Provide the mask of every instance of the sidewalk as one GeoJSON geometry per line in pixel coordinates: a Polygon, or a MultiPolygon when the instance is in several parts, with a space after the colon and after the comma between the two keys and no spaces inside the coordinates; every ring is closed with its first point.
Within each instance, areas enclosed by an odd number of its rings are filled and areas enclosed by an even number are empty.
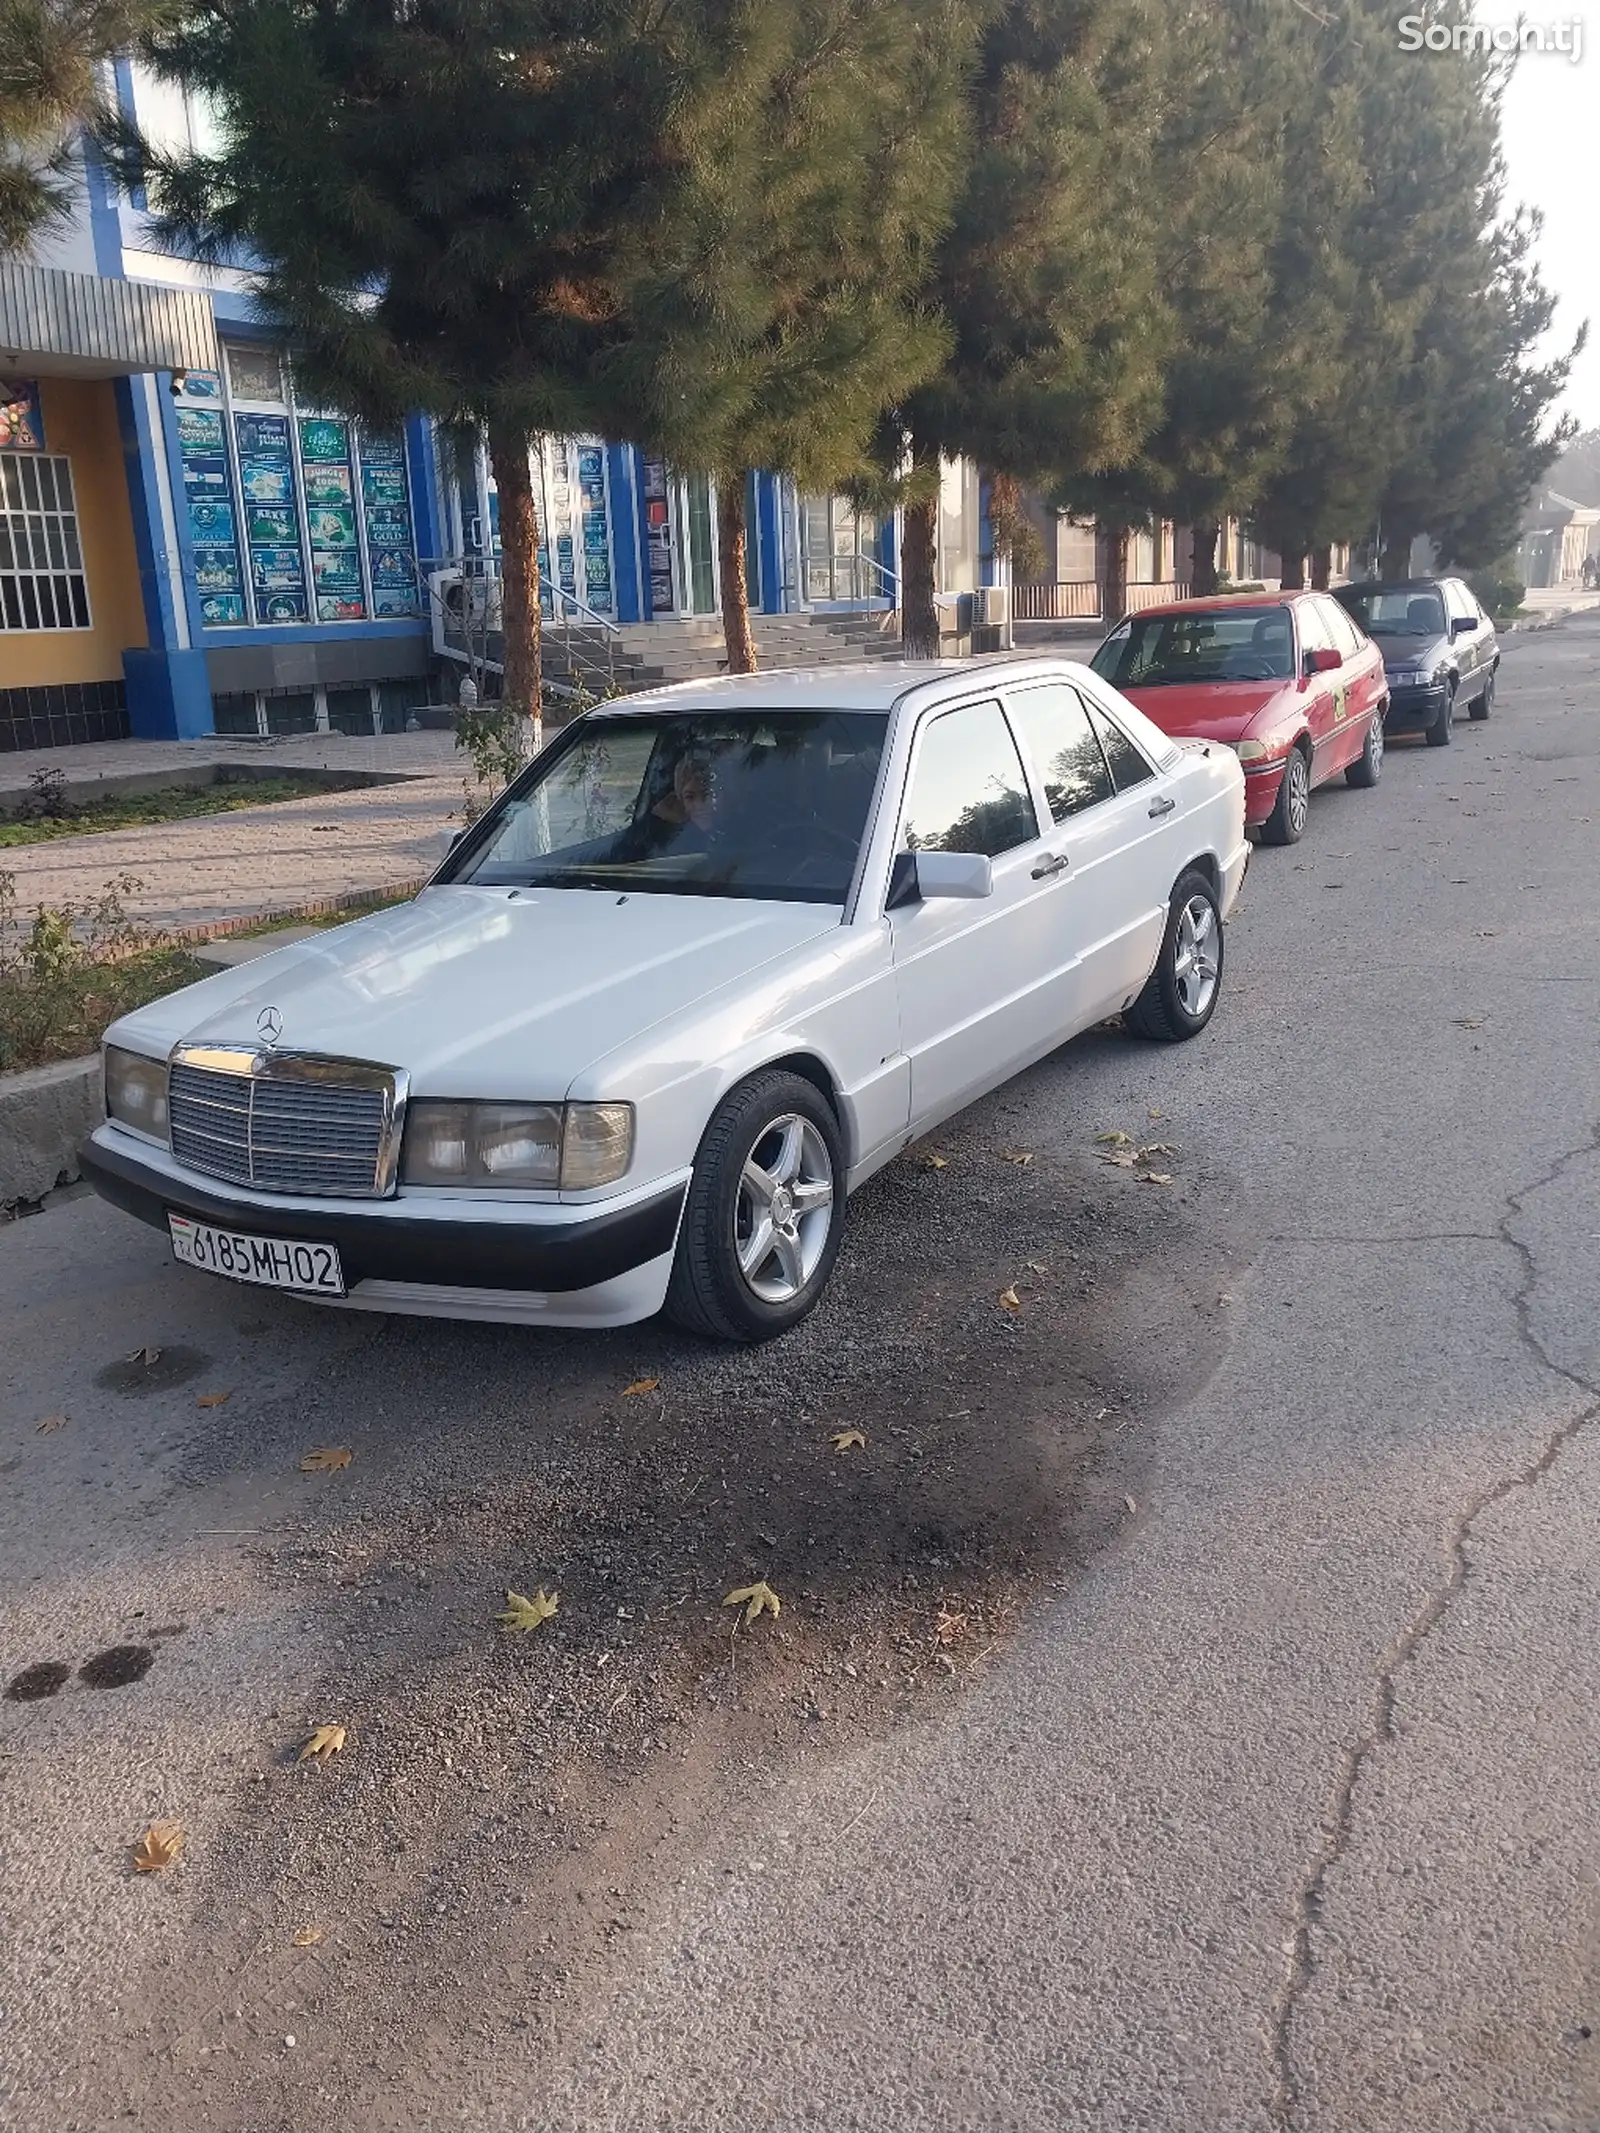
{"type": "Polygon", "coordinates": [[[323,768],[393,772],[399,782],[178,822],[57,839],[0,851],[0,870],[15,877],[18,915],[26,920],[40,904],[85,903],[118,875],[134,875],[144,886],[123,898],[127,910],[154,929],[197,934],[415,886],[436,866],[461,815],[470,764],[447,733],[378,736],[307,735],[270,744],[219,739],[185,743],[122,742],[26,753],[0,759],[0,790],[26,788],[29,773],[39,764],[61,769],[70,781],[241,760],[278,769],[323,768]]]}

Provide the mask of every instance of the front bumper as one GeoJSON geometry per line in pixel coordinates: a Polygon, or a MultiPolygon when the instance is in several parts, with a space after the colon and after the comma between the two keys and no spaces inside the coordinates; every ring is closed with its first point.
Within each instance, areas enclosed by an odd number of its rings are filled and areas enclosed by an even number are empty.
{"type": "Polygon", "coordinates": [[[1245,821],[1247,828],[1259,828],[1269,819],[1277,802],[1286,758],[1281,757],[1271,762],[1243,765],[1245,777],[1245,821]]]}
{"type": "Polygon", "coordinates": [[[1389,704],[1384,723],[1386,732],[1426,729],[1437,722],[1448,700],[1447,684],[1398,685],[1391,682],[1389,704]]]}
{"type": "Polygon", "coordinates": [[[686,1175],[613,1204],[479,1203],[468,1216],[462,1200],[409,1195],[384,1201],[332,1202],[244,1192],[178,1167],[167,1152],[102,1125],[81,1151],[82,1174],[102,1197],[165,1232],[169,1211],[248,1234],[335,1244],[346,1276],[348,1307],[557,1324],[622,1324],[651,1315],[663,1302],[688,1182],[686,1175]]]}

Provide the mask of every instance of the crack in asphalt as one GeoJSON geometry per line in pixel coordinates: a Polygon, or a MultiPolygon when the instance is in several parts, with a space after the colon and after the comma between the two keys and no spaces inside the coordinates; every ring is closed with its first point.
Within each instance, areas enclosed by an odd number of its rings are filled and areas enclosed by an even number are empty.
{"type": "MultiPolygon", "coordinates": [[[[1294,1897],[1286,1977],[1272,2011],[1270,2039],[1273,2080],[1270,2109],[1272,2124],[1286,2130],[1292,2127],[1301,2095],[1292,2062],[1289,2031],[1315,1967],[1312,1941],[1328,1877],[1344,1853],[1350,1837],[1355,1793],[1368,1762],[1380,1747],[1392,1741],[1396,1685],[1401,1672],[1444,1615],[1467,1577],[1467,1550],[1477,1518],[1514,1492],[1534,1485],[1548,1473],[1568,1443],[1600,1414],[1600,1386],[1552,1358],[1532,1326],[1532,1305],[1540,1273],[1533,1250],[1510,1230],[1527,1201],[1556,1182],[1570,1165],[1600,1150],[1599,1122],[1583,1143],[1564,1152],[1541,1176],[1507,1196],[1494,1233],[1469,1233],[1500,1244],[1514,1255],[1521,1271],[1511,1302],[1521,1344],[1543,1369],[1590,1397],[1589,1403],[1550,1434],[1536,1459],[1474,1495],[1451,1522],[1446,1538],[1447,1574],[1391,1644],[1378,1666],[1368,1724],[1341,1756],[1323,1824],[1323,1840],[1294,1897]]],[[[1362,1241],[1456,1241],[1445,1237],[1362,1241]]],[[[1301,1239],[1303,1243],[1345,1240],[1301,1239]]]]}
{"type": "Polygon", "coordinates": [[[1448,1231],[1426,1233],[1371,1235],[1286,1233],[1265,1236],[1261,1241],[1270,1244],[1317,1246],[1325,1245],[1340,1246],[1352,1245],[1375,1246],[1460,1242],[1481,1242],[1493,1245],[1503,1244],[1506,1240],[1498,1232],[1476,1231],[1448,1231]]]}

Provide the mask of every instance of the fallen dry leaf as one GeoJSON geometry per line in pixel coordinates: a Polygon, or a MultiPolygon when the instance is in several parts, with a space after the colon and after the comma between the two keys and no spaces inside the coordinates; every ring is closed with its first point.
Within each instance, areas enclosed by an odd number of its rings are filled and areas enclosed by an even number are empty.
{"type": "Polygon", "coordinates": [[[231,1389],[219,1392],[205,1394],[198,1397],[196,1403],[199,1408],[210,1409],[219,1407],[226,1403],[231,1397],[231,1389]]]}
{"type": "Polygon", "coordinates": [[[843,1453],[853,1448],[865,1448],[867,1444],[866,1434],[858,1429],[846,1429],[833,1433],[831,1440],[836,1453],[843,1453]]]}
{"type": "Polygon", "coordinates": [[[945,1156],[930,1151],[921,1158],[921,1167],[930,1170],[940,1170],[947,1166],[948,1160],[945,1156]]]}
{"type": "Polygon", "coordinates": [[[299,1463],[301,1471],[309,1473],[338,1471],[348,1467],[352,1463],[353,1453],[351,1449],[339,1447],[323,1447],[313,1449],[304,1455],[299,1463]]]}
{"type": "Polygon", "coordinates": [[[1116,1147],[1133,1146],[1133,1136],[1119,1128],[1098,1133],[1095,1137],[1096,1143],[1116,1147]]]}
{"type": "Polygon", "coordinates": [[[301,1948],[319,1945],[325,1937],[325,1929],[319,1926],[306,1926],[298,1930],[293,1936],[291,1945],[301,1948]]]}
{"type": "Polygon", "coordinates": [[[998,1302],[1001,1308],[1011,1312],[1018,1312],[1021,1308],[1021,1301],[1014,1287],[1009,1287],[999,1295],[998,1302]]]}
{"type": "Polygon", "coordinates": [[[934,1632],[935,1642],[942,1647],[947,1647],[968,1629],[968,1618],[965,1612],[957,1612],[940,1608],[937,1615],[934,1632]]]}
{"type": "Polygon", "coordinates": [[[1031,1164],[1035,1159],[1033,1151],[1014,1150],[1003,1153],[1002,1159],[1009,1163],[1019,1166],[1026,1166],[1031,1164]]]}
{"type": "Polygon", "coordinates": [[[347,1738],[347,1729],[343,1725],[328,1723],[317,1727],[300,1752],[299,1761],[311,1760],[323,1766],[335,1755],[343,1751],[347,1738]]]}
{"type": "Polygon", "coordinates": [[[1468,1030],[1475,1030],[1483,1026],[1484,1017],[1466,1017],[1455,1018],[1455,1026],[1468,1030]]]}
{"type": "Polygon", "coordinates": [[[558,1612],[559,1594],[547,1594],[541,1585],[532,1598],[506,1589],[506,1607],[495,1618],[507,1634],[533,1631],[558,1612]]]}
{"type": "Polygon", "coordinates": [[[1127,1510],[1130,1516],[1136,1515],[1137,1511],[1137,1504],[1135,1498],[1131,1495],[1125,1495],[1124,1502],[1127,1510]]]}
{"type": "Polygon", "coordinates": [[[143,1346],[134,1351],[125,1359],[132,1363],[140,1363],[147,1367],[153,1367],[159,1359],[162,1352],[159,1347],[143,1346]]]}
{"type": "Polygon", "coordinates": [[[723,1606],[744,1606],[743,1626],[750,1626],[764,1612],[769,1612],[775,1619],[781,1611],[781,1599],[764,1579],[749,1586],[730,1591],[724,1598],[723,1606]]]}
{"type": "Polygon", "coordinates": [[[35,1424],[36,1433],[45,1434],[53,1433],[66,1426],[68,1418],[64,1413],[46,1416],[35,1424]]]}
{"type": "Polygon", "coordinates": [[[180,1855],[184,1844],[184,1832],[179,1824],[160,1820],[148,1828],[133,1849],[132,1862],[138,1873],[158,1872],[170,1865],[180,1855]]]}
{"type": "Polygon", "coordinates": [[[1132,1170],[1137,1159],[1135,1153],[1130,1150],[1118,1149],[1101,1152],[1099,1159],[1112,1166],[1132,1170]]]}
{"type": "Polygon", "coordinates": [[[1140,1146],[1137,1152],[1136,1161],[1146,1161],[1157,1156],[1174,1156],[1178,1151],[1174,1144],[1154,1142],[1140,1146]]]}
{"type": "Polygon", "coordinates": [[[661,1381],[659,1377],[645,1377],[633,1381],[623,1388],[623,1397],[631,1397],[647,1394],[657,1389],[661,1381]]]}
{"type": "Polygon", "coordinates": [[[1158,1171],[1145,1171],[1140,1174],[1140,1182],[1161,1186],[1166,1186],[1174,1183],[1174,1178],[1172,1174],[1158,1171]]]}

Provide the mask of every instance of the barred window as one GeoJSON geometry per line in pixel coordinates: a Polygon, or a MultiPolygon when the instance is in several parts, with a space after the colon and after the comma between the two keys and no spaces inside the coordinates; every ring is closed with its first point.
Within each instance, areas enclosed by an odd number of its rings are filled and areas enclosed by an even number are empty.
{"type": "Polygon", "coordinates": [[[0,631],[36,631],[88,629],[91,621],[69,462],[64,455],[0,454],[0,631]]]}

